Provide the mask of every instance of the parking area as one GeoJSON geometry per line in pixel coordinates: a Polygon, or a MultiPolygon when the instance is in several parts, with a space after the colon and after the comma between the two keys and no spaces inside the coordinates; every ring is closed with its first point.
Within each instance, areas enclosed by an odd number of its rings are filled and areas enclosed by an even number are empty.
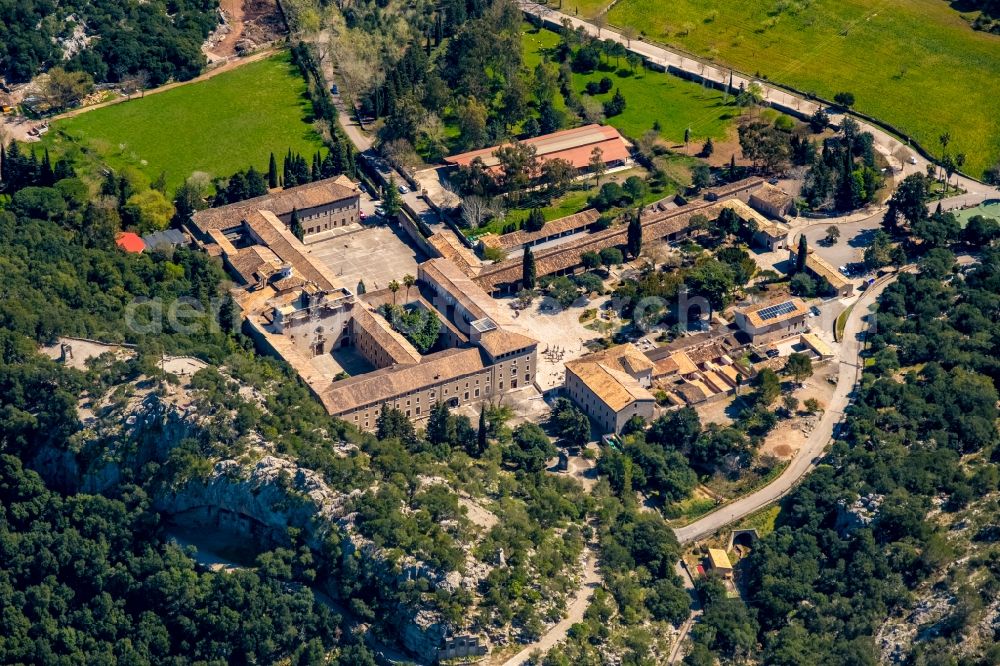
{"type": "Polygon", "coordinates": [[[881,215],[876,215],[857,222],[843,223],[836,225],[840,232],[840,236],[836,244],[826,245],[821,242],[826,236],[826,230],[830,225],[821,223],[808,226],[803,230],[805,234],[810,247],[814,249],[819,256],[835,267],[844,266],[849,264],[863,261],[864,250],[870,243],[875,233],[880,227],[881,215]]]}
{"type": "Polygon", "coordinates": [[[423,252],[406,238],[397,233],[393,225],[386,224],[381,226],[366,226],[359,231],[315,243],[307,246],[308,252],[331,268],[335,275],[341,277],[345,286],[354,291],[359,280],[363,280],[368,291],[384,288],[394,279],[400,282],[405,274],[417,276],[417,265],[427,259],[423,252]]]}

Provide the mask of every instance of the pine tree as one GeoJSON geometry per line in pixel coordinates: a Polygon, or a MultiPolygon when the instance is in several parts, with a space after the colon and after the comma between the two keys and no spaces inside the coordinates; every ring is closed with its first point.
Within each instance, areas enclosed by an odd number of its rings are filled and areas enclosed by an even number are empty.
{"type": "Polygon", "coordinates": [[[630,218],[627,230],[627,252],[633,258],[637,258],[641,252],[642,242],[641,208],[636,210],[635,214],[630,218]]]}
{"type": "Polygon", "coordinates": [[[258,197],[267,194],[268,188],[261,173],[256,170],[252,165],[246,172],[246,193],[248,198],[258,197]]]}
{"type": "Polygon", "coordinates": [[[805,271],[806,260],[808,255],[808,245],[806,237],[803,233],[799,238],[798,251],[796,257],[795,270],[796,274],[805,271]]]}
{"type": "Polygon", "coordinates": [[[536,281],[537,273],[535,261],[530,247],[525,247],[523,255],[522,266],[522,287],[525,289],[534,289],[536,285],[536,281]]]}
{"type": "Polygon", "coordinates": [[[451,420],[450,410],[444,401],[439,401],[432,407],[432,411],[426,429],[426,436],[428,441],[433,444],[448,444],[451,438],[449,433],[451,420]]]}
{"type": "Polygon", "coordinates": [[[544,227],[545,223],[544,213],[538,208],[532,208],[526,221],[524,226],[526,231],[533,232],[539,231],[544,227]]]}
{"type": "Polygon", "coordinates": [[[272,189],[277,188],[279,184],[279,180],[275,156],[272,151],[269,158],[268,177],[268,187],[272,189]]]}
{"type": "Polygon", "coordinates": [[[299,218],[297,207],[293,207],[290,220],[290,229],[293,235],[301,241],[304,239],[304,229],[299,218]]]}

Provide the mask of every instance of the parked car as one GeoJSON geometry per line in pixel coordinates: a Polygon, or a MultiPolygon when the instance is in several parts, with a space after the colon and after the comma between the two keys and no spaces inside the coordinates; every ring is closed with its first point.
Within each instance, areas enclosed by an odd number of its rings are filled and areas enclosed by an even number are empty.
{"type": "Polygon", "coordinates": [[[841,266],[837,269],[845,276],[850,277],[850,271],[848,267],[846,266],[841,266]]]}
{"type": "Polygon", "coordinates": [[[818,307],[814,306],[813,305],[810,309],[810,315],[813,317],[817,317],[820,315],[820,311],[818,307]]]}
{"type": "Polygon", "coordinates": [[[374,212],[377,216],[381,217],[385,215],[385,209],[380,206],[376,207],[374,212]]]}
{"type": "Polygon", "coordinates": [[[910,156],[909,161],[910,164],[912,165],[916,165],[918,162],[916,157],[914,156],[910,156]]]}
{"type": "Polygon", "coordinates": [[[399,185],[397,189],[400,194],[405,194],[409,193],[409,189],[404,185],[399,185]]]}
{"type": "Polygon", "coordinates": [[[362,220],[366,219],[367,216],[365,212],[363,211],[359,211],[359,218],[362,220]]]}

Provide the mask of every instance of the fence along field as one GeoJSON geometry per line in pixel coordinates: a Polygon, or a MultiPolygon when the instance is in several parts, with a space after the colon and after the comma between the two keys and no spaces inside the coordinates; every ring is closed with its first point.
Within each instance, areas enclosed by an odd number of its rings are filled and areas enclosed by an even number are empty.
{"type": "Polygon", "coordinates": [[[607,14],[608,25],[629,26],[653,41],[676,46],[738,69],[830,99],[838,92],[849,91],[857,97],[856,108],[898,127],[940,157],[939,135],[950,132],[949,153],[966,153],[965,171],[977,177],[1000,158],[1000,36],[972,30],[967,21],[944,0],[774,0],[755,2],[740,0],[618,0],[607,14]]]}

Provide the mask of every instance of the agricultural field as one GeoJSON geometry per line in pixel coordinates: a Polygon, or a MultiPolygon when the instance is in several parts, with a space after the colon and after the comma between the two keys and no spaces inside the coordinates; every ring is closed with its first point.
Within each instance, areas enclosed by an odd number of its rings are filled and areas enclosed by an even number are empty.
{"type": "MultiPolygon", "coordinates": [[[[623,113],[607,119],[607,123],[615,127],[631,139],[637,139],[659,122],[663,138],[674,143],[683,142],[685,128],[691,128],[692,142],[703,142],[705,138],[721,139],[725,137],[739,113],[739,109],[733,105],[726,104],[722,92],[664,73],[649,71],[638,68],[632,74],[623,59],[615,69],[615,63],[589,74],[573,73],[574,86],[583,97],[586,83],[608,77],[612,79],[615,89],[620,89],[626,100],[626,107],[623,113]]],[[[559,35],[546,29],[535,30],[525,23],[527,29],[522,37],[524,66],[532,68],[559,43],[559,35]]],[[[613,96],[613,91],[593,97],[603,103],[613,96]]],[[[564,100],[558,99],[557,108],[564,100]]]]}
{"type": "Polygon", "coordinates": [[[152,180],[165,171],[168,191],[172,191],[194,171],[206,172],[212,176],[226,176],[251,166],[266,172],[270,151],[280,157],[290,149],[308,156],[322,148],[321,138],[311,125],[312,106],[305,96],[306,84],[286,52],[272,58],[249,64],[209,79],[57,121],[41,143],[56,156],[70,153],[85,174],[94,175],[101,163],[116,169],[128,166],[136,167],[152,180]]]}
{"type": "Polygon", "coordinates": [[[649,39],[700,54],[750,74],[756,74],[829,99],[839,91],[854,93],[857,109],[892,124],[940,156],[939,135],[950,131],[949,153],[966,153],[965,171],[977,176],[1000,158],[1000,115],[996,112],[1000,91],[1000,36],[972,30],[964,17],[941,0],[895,0],[873,3],[868,0],[770,0],[766,2],[746,2],[742,0],[677,0],[666,5],[658,0],[620,0],[606,16],[610,25],[632,27],[649,39]]]}

